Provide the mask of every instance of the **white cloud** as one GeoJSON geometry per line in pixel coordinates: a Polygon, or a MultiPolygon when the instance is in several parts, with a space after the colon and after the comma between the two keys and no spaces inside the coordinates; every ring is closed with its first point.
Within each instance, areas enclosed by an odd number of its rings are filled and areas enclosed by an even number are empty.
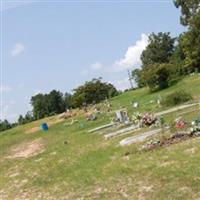
{"type": "Polygon", "coordinates": [[[93,70],[99,70],[103,68],[103,65],[101,63],[97,62],[95,63],[94,63],[89,67],[93,70]]]}
{"type": "Polygon", "coordinates": [[[140,57],[142,52],[146,47],[148,44],[148,35],[144,34],[141,34],[141,38],[133,45],[129,47],[128,48],[123,58],[120,59],[115,62],[114,67],[116,67],[116,70],[119,71],[126,69],[135,68],[140,66],[141,65],[141,61],[140,57]]]}
{"type": "Polygon", "coordinates": [[[1,85],[0,88],[0,92],[9,92],[12,88],[9,86],[1,85]]]}
{"type": "Polygon", "coordinates": [[[25,47],[22,43],[16,43],[13,48],[11,52],[12,57],[13,56],[17,56],[21,54],[23,51],[24,53],[25,47]]]}

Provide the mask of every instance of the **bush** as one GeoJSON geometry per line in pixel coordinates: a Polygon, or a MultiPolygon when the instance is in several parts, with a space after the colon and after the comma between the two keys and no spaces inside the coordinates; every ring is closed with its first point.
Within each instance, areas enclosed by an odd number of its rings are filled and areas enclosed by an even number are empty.
{"type": "Polygon", "coordinates": [[[166,105],[167,106],[171,106],[180,104],[186,102],[190,100],[192,100],[192,96],[188,93],[180,90],[181,91],[175,91],[175,92],[170,94],[163,100],[162,104],[166,105]]]}
{"type": "Polygon", "coordinates": [[[162,64],[152,64],[145,67],[141,70],[140,75],[140,84],[147,85],[152,92],[155,91],[159,90],[164,89],[174,84],[180,79],[176,71],[177,66],[173,64],[168,63],[164,63],[162,64]]]}

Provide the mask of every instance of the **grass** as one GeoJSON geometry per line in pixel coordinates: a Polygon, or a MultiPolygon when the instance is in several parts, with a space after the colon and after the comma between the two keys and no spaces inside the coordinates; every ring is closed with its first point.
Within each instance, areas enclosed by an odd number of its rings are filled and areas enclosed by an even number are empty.
{"type": "MultiPolygon", "coordinates": [[[[134,134],[138,134],[144,130],[124,136],[116,137],[108,140],[104,140],[103,136],[98,134],[87,132],[91,129],[109,122],[112,115],[100,114],[95,122],[86,122],[84,118],[79,116],[79,122],[67,127],[63,126],[65,122],[60,122],[51,126],[48,132],[39,131],[32,133],[27,133],[27,130],[38,126],[44,119],[39,121],[28,124],[11,129],[0,134],[1,159],[0,160],[0,190],[2,199],[109,199],[196,199],[200,198],[200,138],[196,138],[166,147],[147,152],[138,151],[138,147],[141,147],[142,143],[135,144],[124,148],[118,146],[120,140],[134,134]],[[44,151],[36,156],[26,158],[10,159],[4,158],[11,154],[11,150],[16,146],[36,139],[41,137],[44,147],[44,151]],[[130,155],[124,156],[126,152],[130,152],[130,155]],[[63,144],[66,140],[69,144],[63,144]]],[[[155,102],[150,104],[150,100],[155,100],[159,95],[163,97],[176,90],[185,89],[196,98],[200,95],[200,75],[195,75],[184,79],[176,85],[172,87],[156,93],[149,93],[147,89],[143,89],[127,92],[111,100],[113,110],[117,109],[121,106],[126,106],[131,114],[134,111],[130,103],[133,100],[139,102],[140,106],[137,110],[142,111],[152,111],[156,112],[162,110],[167,109],[167,107],[158,107],[155,102]]],[[[192,111],[182,115],[189,121],[200,114],[198,106],[184,110],[185,111],[192,111]]],[[[178,111],[165,116],[168,123],[184,111],[178,111]]],[[[48,122],[55,120],[55,117],[45,119],[48,122]]]]}

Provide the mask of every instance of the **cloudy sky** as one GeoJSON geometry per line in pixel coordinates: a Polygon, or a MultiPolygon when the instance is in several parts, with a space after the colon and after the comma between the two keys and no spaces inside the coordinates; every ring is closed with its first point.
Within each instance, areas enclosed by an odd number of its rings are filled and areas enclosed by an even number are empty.
{"type": "Polygon", "coordinates": [[[97,77],[103,77],[103,80],[113,83],[117,88],[122,90],[129,87],[127,75],[127,69],[132,69],[141,66],[140,55],[148,43],[148,35],[152,32],[171,32],[172,36],[176,36],[185,30],[179,23],[180,11],[175,8],[172,0],[166,1],[153,1],[149,0],[133,1],[64,1],[15,1],[3,0],[0,10],[2,18],[1,31],[2,63],[3,77],[0,89],[2,97],[3,108],[1,118],[6,118],[12,121],[16,120],[19,114],[24,114],[31,109],[30,102],[30,97],[40,92],[48,92],[54,88],[63,92],[69,92],[87,80],[97,77]]]}

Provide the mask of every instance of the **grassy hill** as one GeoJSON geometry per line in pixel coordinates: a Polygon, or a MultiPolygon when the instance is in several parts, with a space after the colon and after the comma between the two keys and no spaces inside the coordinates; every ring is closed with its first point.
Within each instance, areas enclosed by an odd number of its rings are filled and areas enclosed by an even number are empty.
{"type": "MultiPolygon", "coordinates": [[[[11,129],[0,134],[1,159],[0,160],[0,189],[1,199],[92,199],[187,199],[200,199],[200,138],[195,138],[166,147],[159,148],[152,151],[138,151],[143,143],[134,144],[127,147],[120,147],[118,142],[122,139],[129,136],[142,133],[144,130],[106,140],[100,134],[94,133],[89,133],[88,130],[104,124],[109,123],[113,113],[108,113],[104,112],[98,115],[98,120],[87,122],[82,114],[74,117],[78,122],[68,126],[65,125],[73,119],[63,120],[56,116],[51,117],[11,129]],[[48,132],[44,132],[39,129],[40,124],[44,121],[51,125],[48,132]]],[[[113,111],[122,107],[126,107],[131,115],[134,111],[139,111],[143,112],[148,111],[155,112],[167,109],[166,107],[159,107],[156,102],[158,96],[164,97],[173,91],[181,89],[191,93],[195,99],[199,99],[200,93],[200,75],[193,75],[182,80],[172,87],[159,92],[151,93],[145,88],[127,92],[112,99],[111,102],[113,111]],[[131,101],[135,101],[139,102],[139,108],[135,109],[132,108],[131,101]]],[[[165,120],[168,122],[181,114],[188,120],[200,115],[200,110],[198,106],[196,107],[183,110],[185,111],[193,109],[189,114],[183,114],[183,111],[177,111],[167,115],[165,120]]]]}

